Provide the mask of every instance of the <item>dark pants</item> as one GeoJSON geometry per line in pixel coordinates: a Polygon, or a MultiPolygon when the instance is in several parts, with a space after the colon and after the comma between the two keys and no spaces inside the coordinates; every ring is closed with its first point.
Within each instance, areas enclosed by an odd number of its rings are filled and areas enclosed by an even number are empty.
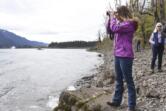
{"type": "Polygon", "coordinates": [[[136,51],[139,52],[141,49],[141,45],[140,41],[137,41],[136,47],[136,51]]]}
{"type": "Polygon", "coordinates": [[[126,81],[128,90],[128,106],[131,108],[136,106],[136,95],[135,86],[133,81],[132,72],[133,59],[131,58],[125,58],[119,57],[115,57],[115,64],[116,80],[115,93],[113,97],[113,102],[115,102],[119,104],[121,104],[122,100],[123,93],[124,89],[123,84],[123,78],[126,81]]]}
{"type": "Polygon", "coordinates": [[[155,62],[158,56],[158,69],[161,69],[162,64],[162,60],[164,49],[164,45],[160,45],[158,46],[152,46],[152,51],[153,55],[151,65],[151,69],[154,69],[155,65],[155,62]]]}

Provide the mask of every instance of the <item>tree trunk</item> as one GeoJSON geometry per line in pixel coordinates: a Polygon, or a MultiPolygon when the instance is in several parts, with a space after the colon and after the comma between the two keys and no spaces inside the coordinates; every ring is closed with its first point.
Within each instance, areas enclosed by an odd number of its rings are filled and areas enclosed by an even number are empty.
{"type": "Polygon", "coordinates": [[[155,5],[154,16],[154,20],[155,24],[160,21],[159,15],[158,12],[158,0],[155,0],[155,5]]]}
{"type": "Polygon", "coordinates": [[[162,22],[162,24],[165,20],[165,4],[164,0],[160,0],[160,22],[162,22]]]}
{"type": "Polygon", "coordinates": [[[145,27],[145,23],[142,23],[141,26],[141,30],[143,38],[143,47],[144,49],[146,44],[146,40],[145,27]]]}

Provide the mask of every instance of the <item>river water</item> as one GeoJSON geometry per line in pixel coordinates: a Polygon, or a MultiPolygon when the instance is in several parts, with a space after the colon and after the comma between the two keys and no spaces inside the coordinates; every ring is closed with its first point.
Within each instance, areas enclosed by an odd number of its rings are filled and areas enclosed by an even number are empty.
{"type": "Polygon", "coordinates": [[[82,77],[95,72],[94,68],[102,62],[102,58],[97,57],[98,53],[92,52],[88,52],[84,49],[45,49],[41,50],[33,49],[1,49],[0,52],[0,111],[50,111],[55,106],[59,96],[60,92],[75,82],[82,77]]]}

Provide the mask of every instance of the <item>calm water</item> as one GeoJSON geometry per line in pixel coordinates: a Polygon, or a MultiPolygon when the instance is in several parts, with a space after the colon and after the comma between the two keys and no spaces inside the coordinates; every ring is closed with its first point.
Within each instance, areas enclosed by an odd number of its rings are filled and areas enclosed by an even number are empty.
{"type": "Polygon", "coordinates": [[[42,50],[30,49],[1,49],[0,52],[0,111],[51,111],[51,107],[55,104],[58,96],[61,91],[71,85],[77,80],[82,77],[91,73],[94,72],[95,65],[99,65],[102,61],[102,59],[97,57],[97,53],[93,52],[88,52],[83,49],[46,49],[42,50]]]}

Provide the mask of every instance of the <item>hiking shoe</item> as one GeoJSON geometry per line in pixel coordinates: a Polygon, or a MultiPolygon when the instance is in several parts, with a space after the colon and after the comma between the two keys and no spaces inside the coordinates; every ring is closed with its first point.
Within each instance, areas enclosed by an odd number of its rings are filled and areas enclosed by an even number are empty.
{"type": "Polygon", "coordinates": [[[107,103],[109,106],[118,107],[121,105],[115,102],[107,102],[107,103]]]}
{"type": "Polygon", "coordinates": [[[126,111],[136,111],[135,107],[131,107],[133,108],[128,108],[128,110],[126,111]]]}

